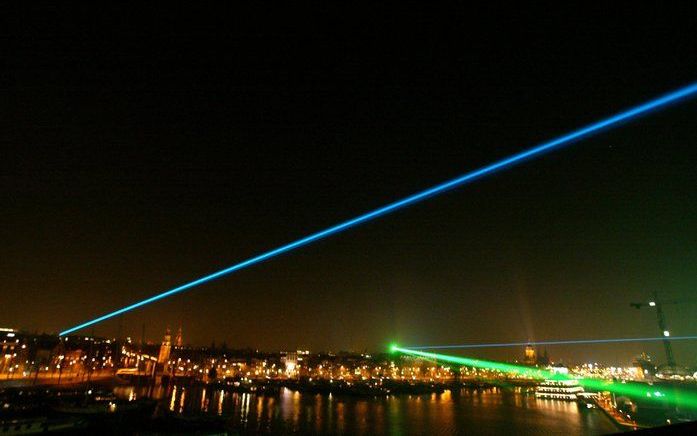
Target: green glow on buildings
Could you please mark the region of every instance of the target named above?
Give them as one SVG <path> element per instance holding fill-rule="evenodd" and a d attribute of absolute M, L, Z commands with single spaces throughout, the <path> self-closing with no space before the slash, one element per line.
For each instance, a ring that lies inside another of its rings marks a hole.
<path fill-rule="evenodd" d="M 654 401 L 697 410 L 697 393 L 688 391 L 675 386 L 669 387 L 652 385 L 644 383 L 604 380 L 589 378 L 579 378 L 545 369 L 492 361 L 428 352 L 403 348 L 396 345 L 390 345 L 390 351 L 453 364 L 502 372 L 517 377 L 541 380 L 548 379 L 560 379 L 577 380 L 583 388 L 593 391 L 609 391 L 619 395 L 624 395 L 634 398 L 640 397 Z"/>

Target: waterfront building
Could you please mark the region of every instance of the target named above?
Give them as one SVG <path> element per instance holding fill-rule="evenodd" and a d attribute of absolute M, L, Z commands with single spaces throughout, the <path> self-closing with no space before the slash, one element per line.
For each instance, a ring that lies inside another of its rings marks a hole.
<path fill-rule="evenodd" d="M 281 358 L 281 363 L 285 365 L 285 370 L 288 375 L 293 375 L 297 369 L 298 363 L 298 353 L 294 351 L 286 352 Z"/>

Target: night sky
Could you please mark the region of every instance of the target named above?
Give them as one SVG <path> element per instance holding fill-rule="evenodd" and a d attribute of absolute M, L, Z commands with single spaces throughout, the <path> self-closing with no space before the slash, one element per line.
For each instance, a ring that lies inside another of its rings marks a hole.
<path fill-rule="evenodd" d="M 38 9 L 9 19 L 4 38 L 0 132 L 0 326 L 56 332 L 216 270 L 450 178 L 640 102 L 697 80 L 697 38 L 688 11 L 640 10 L 634 4 L 553 11 L 553 4 L 520 10 L 370 8 L 285 10 L 117 9 L 82 10 Z M 122 334 L 140 338 L 143 323 L 149 340 L 159 341 L 167 326 L 184 329 L 185 342 L 266 349 L 381 350 L 391 341 L 409 345 L 586 338 L 659 336 L 653 311 L 630 308 L 631 301 L 646 301 L 656 289 L 665 299 L 690 299 L 697 289 L 697 104 L 693 101 L 648 117 L 296 251 L 122 316 Z M 552 358 L 626 363 L 643 349 L 663 362 L 660 344 L 549 348 Z M 665 307 L 673 335 L 697 334 L 697 300 Z M 697 365 L 697 342 L 675 344 L 678 363 Z M 94 327 L 94 334 L 117 336 L 120 321 L 111 320 Z M 476 351 L 476 355 L 509 359 L 522 350 Z"/>

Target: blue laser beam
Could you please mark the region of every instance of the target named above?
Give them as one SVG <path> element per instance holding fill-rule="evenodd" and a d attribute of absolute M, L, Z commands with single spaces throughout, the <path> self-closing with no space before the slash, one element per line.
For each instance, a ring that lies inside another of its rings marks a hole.
<path fill-rule="evenodd" d="M 595 339 L 567 340 L 533 341 L 523 342 L 495 343 L 470 344 L 450 345 L 407 346 L 401 348 L 412 350 L 445 349 L 462 349 L 485 348 L 513 347 L 530 345 L 534 346 L 590 344 L 615 343 L 642 342 L 662 341 L 667 340 L 675 341 L 684 340 L 697 340 L 697 336 L 674 336 L 670 337 L 625 338 Z"/>
<path fill-rule="evenodd" d="M 337 233 L 437 195 L 523 161 L 589 136 L 651 112 L 664 108 L 697 94 L 697 82 L 689 85 L 566 134 L 457 177 L 354 218 L 253 257 L 221 270 L 111 312 L 62 331 L 58 335 L 63 336 L 167 297 L 261 262 Z"/>

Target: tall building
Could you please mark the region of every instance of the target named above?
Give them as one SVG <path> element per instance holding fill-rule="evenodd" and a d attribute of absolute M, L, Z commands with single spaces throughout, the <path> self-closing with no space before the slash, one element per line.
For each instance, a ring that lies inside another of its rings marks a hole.
<path fill-rule="evenodd" d="M 181 348 L 183 345 L 182 328 L 180 324 L 175 341 L 175 345 L 177 348 Z"/>
<path fill-rule="evenodd" d="M 524 363 L 528 365 L 535 365 L 537 362 L 536 353 L 535 349 L 532 345 L 528 344 L 525 348 L 524 355 Z"/>
<path fill-rule="evenodd" d="M 166 330 L 162 344 L 160 348 L 158 359 L 158 363 L 162 364 L 166 364 L 169 360 L 171 349 L 171 335 L 169 327 Z"/>

